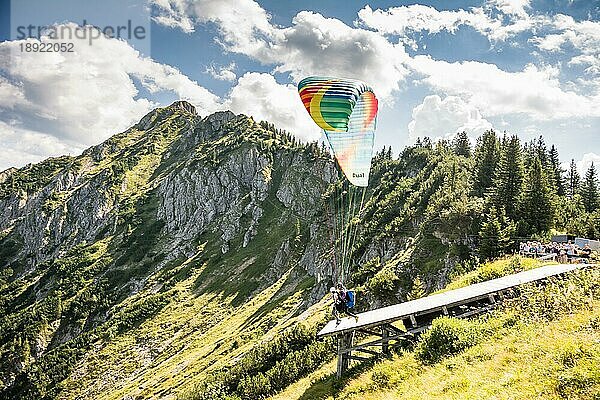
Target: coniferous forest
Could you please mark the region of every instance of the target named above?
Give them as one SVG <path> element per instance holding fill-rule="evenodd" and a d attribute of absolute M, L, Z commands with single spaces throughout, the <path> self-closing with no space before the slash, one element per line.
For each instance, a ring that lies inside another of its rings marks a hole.
<path fill-rule="evenodd" d="M 374 190 L 374 198 L 380 200 L 391 183 L 386 180 L 407 178 L 401 173 L 394 173 L 399 168 L 409 171 L 430 165 L 434 159 L 438 169 L 441 191 L 438 195 L 451 201 L 439 207 L 445 208 L 443 217 L 448 225 L 452 221 L 463 221 L 448 230 L 448 237 L 469 240 L 482 260 L 494 258 L 518 250 L 518 241 L 531 240 L 549 241 L 552 235 L 557 232 L 593 239 L 600 238 L 600 190 L 597 167 L 592 163 L 582 178 L 577 170 L 575 160 L 571 160 L 569 169 L 565 171 L 556 147 L 545 143 L 542 136 L 529 142 L 523 142 L 515 135 L 500 135 L 491 130 L 477 138 L 473 147 L 465 132 L 458 133 L 452 141 L 442 140 L 433 143 L 429 138 L 419 139 L 415 145 L 408 147 L 394 160 L 391 148 L 385 148 L 375 155 L 374 177 L 382 179 L 378 188 Z M 394 202 L 388 201 L 388 209 L 367 212 L 369 216 L 387 214 L 386 221 L 391 219 L 392 224 L 386 228 L 390 231 L 402 232 L 395 225 L 409 209 L 394 210 Z M 376 222 L 367 222 L 367 226 L 380 225 Z M 432 222 L 436 228 L 445 223 L 436 224 Z M 370 204 L 381 204 L 378 200 Z M 432 184 L 426 180 L 425 185 Z M 395 218 L 390 215 L 396 213 Z"/>

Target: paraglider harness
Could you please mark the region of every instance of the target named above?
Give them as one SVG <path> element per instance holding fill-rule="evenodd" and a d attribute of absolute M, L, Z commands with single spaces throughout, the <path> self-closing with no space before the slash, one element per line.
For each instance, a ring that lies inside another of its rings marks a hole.
<path fill-rule="evenodd" d="M 356 295 L 354 291 L 345 289 L 343 286 L 342 289 L 331 288 L 331 293 L 333 294 L 334 302 L 334 315 L 336 320 L 340 321 L 340 314 L 343 313 L 356 317 L 356 315 L 351 311 L 355 305 Z"/>

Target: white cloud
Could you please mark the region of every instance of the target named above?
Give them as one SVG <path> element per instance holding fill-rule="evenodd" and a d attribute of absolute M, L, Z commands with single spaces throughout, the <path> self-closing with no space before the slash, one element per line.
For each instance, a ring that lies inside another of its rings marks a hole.
<path fill-rule="evenodd" d="M 415 5 L 395 7 L 390 8 L 384 11 L 380 9 L 373 10 L 368 4 L 358 12 L 359 22 L 382 33 L 389 34 L 403 35 L 408 32 L 420 32 L 425 31 L 429 33 L 438 33 L 444 30 L 454 33 L 460 25 L 474 23 L 473 19 L 481 17 L 486 18 L 483 14 L 477 15 L 461 9 L 453 11 L 439 11 L 433 7 L 416 4 Z"/>
<path fill-rule="evenodd" d="M 600 84 L 594 85 L 592 80 L 560 83 L 558 66 L 528 66 L 517 72 L 503 71 L 495 65 L 473 61 L 447 62 L 425 56 L 409 57 L 404 48 L 402 34 L 454 32 L 462 25 L 471 26 L 492 41 L 502 41 L 529 29 L 539 35 L 531 41 L 543 51 L 558 51 L 570 44 L 581 52 L 570 60 L 570 65 L 584 65 L 590 75 L 600 72 L 597 29 L 600 23 L 592 21 L 575 22 L 571 17 L 528 15 L 529 0 L 491 0 L 478 7 L 465 10 L 439 11 L 432 7 L 416 5 L 374 10 L 367 6 L 359 12 L 359 27 L 351 27 L 339 20 L 308 11 L 299 12 L 287 28 L 273 24 L 269 15 L 257 2 L 250 0 L 150 0 L 158 13 L 154 18 L 159 23 L 191 33 L 199 22 L 216 28 L 219 33 L 217 40 L 226 51 L 239 53 L 272 67 L 274 72 L 289 73 L 295 81 L 312 74 L 343 76 L 361 79 L 372 85 L 379 98 L 392 102 L 410 73 L 438 94 L 427 98 L 413 110 L 412 132 L 424 132 L 437 124 L 440 129 L 454 131 L 462 127 L 475 131 L 489 123 L 478 111 L 489 117 L 519 114 L 534 121 L 600 116 Z M 140 56 L 133 48 L 118 40 L 99 39 L 92 47 L 76 43 L 76 54 L 18 54 L 9 59 L 8 50 L 18 47 L 18 42 L 0 43 L 0 67 L 5 71 L 0 77 L 0 116 L 5 121 L 13 119 L 26 123 L 18 129 L 43 132 L 61 140 L 68 139 L 82 145 L 95 143 L 129 126 L 156 104 L 137 93 L 140 86 L 152 93 L 167 91 L 196 104 L 202 114 L 229 107 L 240 112 L 271 121 L 305 139 L 315 139 L 319 133 L 298 100 L 295 86 L 278 84 L 270 74 L 249 73 L 237 78 L 235 64 L 209 67 L 206 72 L 221 80 L 237 82 L 227 98 L 220 99 L 174 68 Z M 598 89 L 599 94 L 583 95 L 580 90 L 583 86 Z M 400 35 L 401 42 L 388 40 L 384 35 Z M 442 114 L 438 118 L 430 112 L 436 106 Z M 456 117 L 443 116 L 455 107 Z M 539 30 L 542 25 L 550 30 Z"/>
<path fill-rule="evenodd" d="M 142 56 L 124 41 L 102 37 L 96 40 L 89 46 L 85 40 L 71 39 L 75 51 L 71 53 L 39 53 L 19 51 L 20 40 L 0 43 L 0 67 L 12 82 L 17 82 L 19 86 L 0 82 L 0 112 L 25 123 L 24 129 L 42 131 L 60 138 L 65 138 L 86 145 L 97 143 L 108 136 L 126 128 L 157 104 L 139 96 L 135 81 L 151 92 L 169 91 L 198 105 L 203 112 L 210 112 L 218 107 L 218 98 L 171 66 L 161 64 Z M 43 36 L 42 43 L 52 40 Z M 33 43 L 37 39 L 27 39 Z"/>
<path fill-rule="evenodd" d="M 224 46 L 232 51 L 255 56 L 266 48 L 282 39 L 283 30 L 270 23 L 270 16 L 255 0 L 151 0 L 157 12 L 154 18 L 156 22 L 167 26 L 179 28 L 185 32 L 194 32 L 194 24 L 210 22 L 216 23 L 222 35 Z M 423 30 L 435 33 L 445 30 L 453 32 L 460 25 L 470 25 L 479 30 L 492 40 L 504 40 L 508 37 L 531 27 L 532 23 L 525 9 L 529 7 L 530 0 L 487 0 L 482 7 L 473 7 L 470 12 L 460 9 L 456 11 L 438 11 L 433 7 L 418 5 L 392 7 L 386 11 L 378 10 L 373 11 L 369 5 L 359 12 L 359 20 L 365 25 L 381 32 L 402 34 L 404 30 L 419 31 Z M 501 12 L 510 23 L 504 25 L 502 16 L 491 17 L 495 10 Z"/>
<path fill-rule="evenodd" d="M 545 51 L 554 52 L 560 51 L 562 45 L 568 40 L 564 34 L 550 34 L 543 37 L 534 37 L 528 40 L 533 43 L 540 49 Z"/>
<path fill-rule="evenodd" d="M 90 46 L 74 39 L 75 53 L 20 53 L 18 41 L 0 43 L 0 68 L 9 79 L 0 78 L 0 114 L 4 121 L 15 121 L 10 124 L 4 123 L 1 127 L 2 158 L 7 165 L 19 165 L 66 153 L 77 154 L 83 148 L 97 143 L 130 126 L 157 104 L 139 95 L 136 83 L 151 93 L 171 92 L 197 106 L 201 115 L 230 107 L 234 112 L 252 115 L 259 120 L 267 120 L 295 134 L 303 140 L 317 140 L 321 134 L 302 106 L 295 85 L 281 85 L 269 74 L 247 73 L 239 79 L 227 98 L 220 99 L 174 68 L 143 57 L 125 42 L 113 39 L 99 38 Z M 233 63 L 213 72 L 222 79 L 235 80 Z M 51 40 L 43 37 L 41 41 Z"/>
<path fill-rule="evenodd" d="M 10 82 L 6 79 L 0 76 L 0 97 L 3 101 L 3 106 L 7 108 L 12 109 L 18 105 L 28 105 L 28 101 L 25 99 L 25 95 L 21 87 Z"/>
<path fill-rule="evenodd" d="M 537 35 L 529 40 L 543 51 L 556 52 L 561 51 L 568 44 L 580 53 L 573 57 L 568 64 L 573 65 L 582 65 L 587 66 L 586 73 L 593 75 L 600 75 L 600 21 L 575 21 L 572 17 L 565 15 L 559 14 L 551 18 L 547 19 L 546 29 L 554 32 L 544 35 Z"/>
<path fill-rule="evenodd" d="M 297 81 L 308 75 L 331 75 L 361 79 L 373 86 L 378 96 L 384 98 L 390 98 L 390 94 L 400 88 L 399 83 L 404 79 L 408 72 L 403 63 L 408 57 L 402 44 L 392 44 L 379 34 L 368 30 L 353 28 L 334 18 L 326 18 L 315 12 L 301 11 L 293 18 L 291 26 L 283 28 L 270 23 L 269 15 L 253 0 L 217 1 L 162 0 L 155 2 L 161 12 L 170 17 L 202 23 L 211 22 L 216 24 L 221 35 L 220 42 L 226 50 L 244 54 L 265 64 L 274 65 L 277 72 L 289 73 Z"/>
<path fill-rule="evenodd" d="M 269 14 L 253 0 L 240 0 L 238 9 L 244 11 L 243 18 L 239 11 L 231 12 L 230 1 L 220 2 L 212 0 L 156 0 L 155 4 L 168 15 L 177 14 L 181 20 L 187 18 L 196 23 L 211 22 L 216 24 L 221 34 L 220 42 L 226 50 L 242 53 L 265 64 L 274 65 L 274 71 L 288 73 L 297 81 L 305 76 L 316 74 L 355 77 L 364 80 L 373 86 L 378 96 L 389 101 L 408 75 L 407 66 L 424 75 L 424 82 L 448 95 L 459 95 L 489 115 L 524 114 L 539 119 L 549 119 L 596 115 L 600 112 L 595 105 L 600 98 L 578 94 L 579 88 L 569 88 L 568 83 L 561 85 L 558 76 L 558 67 L 529 65 L 521 71 L 507 72 L 492 64 L 474 62 L 450 63 L 421 56 L 412 59 L 405 53 L 402 41 L 394 45 L 382 35 L 389 34 L 404 35 L 408 32 L 453 32 L 461 25 L 468 25 L 482 33 L 491 41 L 501 41 L 527 30 L 535 30 L 550 23 L 558 29 L 571 29 L 586 34 L 585 38 L 549 38 L 547 43 L 539 45 L 549 49 L 557 46 L 558 41 L 570 41 L 589 48 L 594 41 L 588 38 L 595 33 L 596 23 L 575 23 L 572 18 L 559 15 L 552 17 L 528 14 L 530 0 L 489 0 L 480 7 L 463 10 L 439 11 L 432 7 L 417 5 L 394 7 L 385 10 L 374 10 L 368 5 L 360 11 L 358 24 L 378 30 L 374 31 L 349 26 L 334 18 L 326 18 L 314 12 L 301 11 L 293 19 L 290 27 L 281 27 L 271 24 Z M 600 71 L 596 55 L 588 51 L 583 55 L 572 59 L 571 64 L 586 64 L 588 72 Z M 600 88 L 587 82 L 581 84 Z"/>
<path fill-rule="evenodd" d="M 521 17 L 527 17 L 528 15 L 526 9 L 530 8 L 531 0 L 488 0 L 485 4 L 489 7 L 493 7 L 499 10 L 503 13 L 509 15 L 513 15 Z"/>
<path fill-rule="evenodd" d="M 48 134 L 26 130 L 20 128 L 0 121 L 0 148 L 2 148 L 2 157 L 0 157 L 0 172 L 15 165 L 20 166 L 30 163 L 38 162 L 48 157 L 70 154 L 74 155 L 80 153 L 83 149 L 75 144 L 66 142 Z"/>
<path fill-rule="evenodd" d="M 580 95 L 572 91 L 563 90 L 558 79 L 559 69 L 553 66 L 537 67 L 531 64 L 526 66 L 522 71 L 514 72 L 503 71 L 493 64 L 471 61 L 449 63 L 445 61 L 435 60 L 428 56 L 417 56 L 410 61 L 414 70 L 425 77 L 421 81 L 446 94 L 460 96 L 474 106 L 484 111 L 487 116 L 497 116 L 505 114 L 524 114 L 538 120 L 546 120 L 575 117 L 599 116 L 598 98 Z"/>
<path fill-rule="evenodd" d="M 188 1 L 168 0 L 152 0 L 149 2 L 160 9 L 160 13 L 152 17 L 159 24 L 173 28 L 181 29 L 184 32 L 189 33 L 194 32 L 194 22 L 190 17 L 187 12 Z"/>
<path fill-rule="evenodd" d="M 399 83 L 406 77 L 408 70 L 403 66 L 408 57 L 402 45 L 394 45 L 375 32 L 353 28 L 336 19 L 326 18 L 316 13 L 302 11 L 293 18 L 291 27 L 280 30 L 277 40 L 263 52 L 266 59 L 277 64 L 276 72 L 289 72 L 297 81 L 308 75 L 327 75 L 349 77 L 363 80 L 371 85 L 379 97 L 384 98 L 389 97 L 393 91 L 399 90 Z"/>
<path fill-rule="evenodd" d="M 4 132 L 2 158 L 18 165 L 23 162 L 37 161 L 60 152 L 67 153 L 76 153 L 82 148 L 98 143 L 113 134 L 129 127 L 157 104 L 140 95 L 136 83 L 151 93 L 170 92 L 197 105 L 200 112 L 206 114 L 220 108 L 220 99 L 173 67 L 161 64 L 142 56 L 125 41 L 100 37 L 90 45 L 86 40 L 62 38 L 61 42 L 73 42 L 74 53 L 21 52 L 19 48 L 21 41 L 9 41 L 0 43 L 0 69 L 6 78 L 0 78 L 0 115 L 3 121 L 14 121 L 10 136 L 6 124 L 2 128 Z M 39 147 L 39 155 L 29 144 L 37 142 L 47 144 Z M 31 43 L 53 41 L 45 36 L 39 40 L 27 39 Z M 24 143 L 13 140 L 19 135 L 23 137 Z M 76 25 L 69 24 L 73 30 Z"/>
<path fill-rule="evenodd" d="M 582 159 L 577 162 L 577 169 L 582 178 L 583 179 L 587 170 L 588 170 L 592 163 L 593 163 L 595 167 L 597 172 L 600 172 L 600 155 L 595 153 L 591 152 L 583 155 Z"/>
<path fill-rule="evenodd" d="M 194 32 L 194 24 L 211 22 L 216 24 L 222 36 L 221 43 L 229 50 L 246 54 L 250 54 L 263 48 L 266 42 L 261 36 L 271 36 L 275 29 L 269 22 L 270 17 L 265 10 L 261 8 L 259 4 L 251 0 L 150 0 L 157 9 L 157 14 L 154 18 L 156 22 L 167 26 L 180 28 L 185 32 Z"/>
<path fill-rule="evenodd" d="M 357 23 L 376 30 L 383 34 L 399 35 L 405 37 L 413 33 L 426 32 L 430 34 L 434 34 L 444 31 L 454 33 L 462 26 L 470 26 L 485 36 L 492 42 L 503 41 L 517 34 L 533 28 L 537 21 L 531 18 L 526 13 L 514 15 L 507 5 L 494 2 L 484 7 L 474 7 L 467 11 L 462 9 L 454 10 L 438 10 L 433 7 L 416 4 L 408 6 L 392 7 L 386 10 L 374 10 L 368 5 L 358 12 L 359 19 Z M 492 16 L 493 7 L 502 9 L 510 15 L 506 18 L 502 15 Z"/>
<path fill-rule="evenodd" d="M 242 113 L 253 116 L 256 121 L 264 120 L 274 123 L 277 127 L 282 128 L 294 134 L 299 138 L 306 141 L 313 141 L 319 139 L 321 133 L 304 108 L 298 96 L 296 86 L 290 84 L 284 85 L 277 83 L 272 75 L 261 73 L 249 72 L 240 77 L 236 85 L 229 94 L 226 106 L 236 113 Z"/>
<path fill-rule="evenodd" d="M 458 97 L 454 96 L 449 96 L 443 99 L 437 95 L 431 95 L 424 98 L 423 102 L 414 108 L 412 112 L 412 121 L 408 124 L 409 135 L 412 140 L 421 137 L 437 138 L 442 137 L 450 139 L 458 132 L 466 131 L 472 137 L 477 137 L 485 131 L 492 128 L 492 124 L 484 118 L 482 116 L 478 109 L 468 104 Z"/>
<path fill-rule="evenodd" d="M 236 64 L 233 62 L 226 66 L 217 67 L 212 65 L 207 68 L 205 72 L 208 73 L 217 80 L 234 82 L 237 78 L 237 75 L 235 74 Z"/>

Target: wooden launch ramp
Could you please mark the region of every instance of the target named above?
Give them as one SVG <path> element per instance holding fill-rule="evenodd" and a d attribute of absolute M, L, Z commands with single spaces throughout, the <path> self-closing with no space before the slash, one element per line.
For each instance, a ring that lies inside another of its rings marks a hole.
<path fill-rule="evenodd" d="M 340 377 L 349 366 L 350 360 L 365 361 L 369 356 L 389 353 L 390 349 L 405 340 L 410 339 L 427 329 L 435 318 L 445 315 L 461 318 L 465 318 L 488 311 L 520 285 L 543 280 L 554 276 L 558 276 L 574 270 L 589 267 L 589 264 L 562 264 L 546 266 L 440 293 L 426 297 L 358 314 L 358 322 L 353 318 L 343 318 L 339 324 L 334 320 L 329 322 L 317 335 L 318 337 L 335 336 L 338 342 L 337 349 L 338 359 L 336 376 Z M 356 333 L 378 338 L 364 343 L 354 343 Z M 404 329 L 394 326 L 393 322 L 402 322 Z M 353 353 L 362 353 L 361 357 Z M 375 351 L 378 346 L 382 351 Z"/>

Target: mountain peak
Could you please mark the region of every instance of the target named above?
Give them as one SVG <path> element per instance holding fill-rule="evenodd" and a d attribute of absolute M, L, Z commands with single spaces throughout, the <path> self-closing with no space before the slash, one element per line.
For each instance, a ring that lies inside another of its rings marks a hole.
<path fill-rule="evenodd" d="M 188 114 L 198 116 L 196 108 L 191 103 L 181 100 L 173 102 L 170 106 L 155 109 L 146 114 L 135 127 L 141 130 L 148 130 L 175 113 L 179 111 L 183 111 Z"/>
<path fill-rule="evenodd" d="M 176 101 L 174 102 L 169 106 L 166 108 L 177 110 L 182 110 L 190 113 L 196 115 L 198 115 L 197 111 L 195 107 L 195 106 L 188 102 L 183 100 L 179 100 L 181 101 Z"/>
<path fill-rule="evenodd" d="M 204 119 L 204 121 L 209 123 L 218 125 L 220 126 L 232 120 L 236 117 L 236 114 L 228 110 L 226 111 L 218 111 L 211 114 Z"/>

